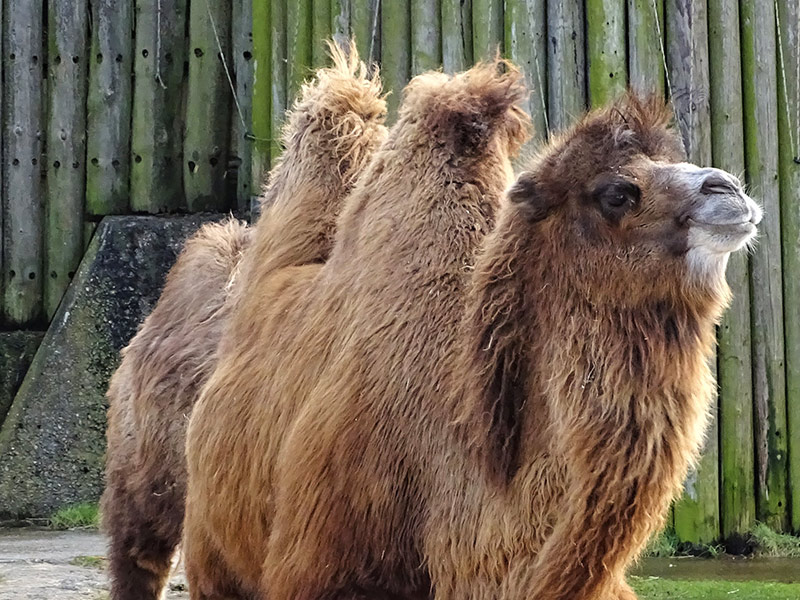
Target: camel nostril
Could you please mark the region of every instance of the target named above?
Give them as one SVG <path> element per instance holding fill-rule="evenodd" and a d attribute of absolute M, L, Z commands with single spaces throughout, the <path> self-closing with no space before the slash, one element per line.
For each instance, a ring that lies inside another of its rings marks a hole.
<path fill-rule="evenodd" d="M 701 186 L 700 192 L 704 194 L 729 194 L 739 192 L 739 186 L 733 181 L 716 173 L 713 173 L 705 178 Z"/>

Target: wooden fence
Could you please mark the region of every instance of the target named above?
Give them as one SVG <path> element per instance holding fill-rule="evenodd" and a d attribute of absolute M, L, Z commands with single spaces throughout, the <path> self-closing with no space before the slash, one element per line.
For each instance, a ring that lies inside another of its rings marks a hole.
<path fill-rule="evenodd" d="M 325 62 L 324 39 L 355 36 L 362 56 L 379 63 L 394 113 L 404 84 L 415 74 L 431 68 L 458 71 L 499 50 L 523 67 L 532 92 L 526 103 L 536 128 L 535 144 L 565 126 L 588 107 L 602 105 L 629 87 L 671 97 L 690 160 L 745 174 L 753 195 L 763 203 L 766 215 L 754 254 L 734 256 L 727 272 L 736 297 L 720 328 L 718 413 L 702 460 L 674 509 L 674 528 L 683 541 L 706 542 L 748 531 L 757 519 L 779 530 L 800 530 L 800 150 L 800 0 L 128 0 L 0 0 L 2 71 L 2 311 L 6 328 L 42 324 L 54 313 L 96 221 L 106 214 L 246 209 L 280 148 L 276 140 L 286 107 L 313 66 Z"/>

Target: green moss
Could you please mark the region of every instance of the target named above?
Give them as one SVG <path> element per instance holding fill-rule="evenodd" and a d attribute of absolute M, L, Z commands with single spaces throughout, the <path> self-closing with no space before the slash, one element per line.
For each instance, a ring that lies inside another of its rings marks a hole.
<path fill-rule="evenodd" d="M 800 584 L 790 584 L 755 582 L 699 581 L 679 581 L 657 578 L 650 578 L 630 577 L 629 582 L 639 595 L 640 600 L 674 600 L 678 599 L 695 600 L 795 600 L 800 597 Z"/>
<path fill-rule="evenodd" d="M 680 541 L 675 533 L 672 529 L 665 529 L 651 539 L 648 544 L 644 552 L 644 556 L 649 557 L 668 557 L 676 555 Z"/>
<path fill-rule="evenodd" d="M 800 558 L 800 537 L 787 534 L 782 534 L 774 532 L 767 524 L 759 523 L 753 528 L 752 537 L 755 547 L 755 551 L 758 555 L 769 557 Z"/>
<path fill-rule="evenodd" d="M 70 561 L 70 565 L 88 568 L 102 569 L 106 569 L 107 559 L 102 556 L 77 556 Z"/>
<path fill-rule="evenodd" d="M 99 512 L 97 504 L 91 503 L 83 503 L 60 509 L 50 517 L 49 522 L 50 529 L 62 530 L 78 528 L 97 528 L 99 523 Z"/>

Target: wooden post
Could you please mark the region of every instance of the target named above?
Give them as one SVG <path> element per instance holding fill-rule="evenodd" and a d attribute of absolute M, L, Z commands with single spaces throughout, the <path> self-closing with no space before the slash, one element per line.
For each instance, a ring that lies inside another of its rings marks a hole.
<path fill-rule="evenodd" d="M 7 322 L 14 326 L 24 326 L 36 322 L 42 315 L 43 220 L 42 139 L 44 134 L 43 111 L 43 77 L 44 51 L 42 33 L 42 3 L 25 0 L 5 0 L 3 28 L 4 45 L 3 66 L 4 73 L 3 100 L 4 175 L 3 186 L 4 217 L 3 222 L 4 311 Z"/>
<path fill-rule="evenodd" d="M 523 69 L 527 86 L 530 92 L 525 108 L 532 118 L 533 134 L 531 145 L 538 144 L 547 139 L 548 131 L 546 96 L 547 67 L 546 62 L 547 51 L 546 28 L 546 0 L 507 0 L 505 8 L 505 50 L 512 61 Z"/>
<path fill-rule="evenodd" d="M 410 9 L 409 0 L 394 0 L 390 2 L 381 3 L 381 73 L 386 91 L 392 91 L 387 98 L 388 118 L 391 123 L 395 120 L 403 89 L 409 80 L 411 67 L 410 46 Z"/>
<path fill-rule="evenodd" d="M 439 68 L 442 62 L 441 13 L 438 0 L 411 0 L 411 35 L 412 61 L 411 74 L 416 75 L 426 71 Z"/>
<path fill-rule="evenodd" d="M 332 31 L 332 0 L 313 0 L 312 23 L 311 44 L 312 42 L 312 56 L 311 64 L 316 68 L 324 66 L 328 58 L 327 41 L 331 39 Z"/>
<path fill-rule="evenodd" d="M 472 0 L 441 0 L 442 57 L 445 72 L 452 73 L 463 71 L 473 64 L 472 27 Z"/>
<path fill-rule="evenodd" d="M 52 318 L 83 254 L 83 226 L 86 158 L 86 99 L 89 56 L 88 30 L 89 20 L 87 0 L 48 0 L 48 40 L 49 72 L 47 128 L 47 177 L 45 247 L 44 310 L 48 320 Z"/>
<path fill-rule="evenodd" d="M 800 533 L 800 117 L 800 80 L 797 76 L 800 44 L 797 26 L 800 21 L 800 7 L 796 1 L 778 3 L 778 15 L 780 47 L 778 69 L 778 115 L 780 194 L 782 233 L 782 256 L 784 295 L 784 325 L 786 356 L 786 381 L 789 457 L 789 479 L 791 487 L 791 529 Z"/>
<path fill-rule="evenodd" d="M 252 98 L 252 132 L 254 139 L 251 146 L 252 158 L 251 181 L 251 199 L 250 204 L 251 218 L 255 218 L 258 211 L 260 194 L 270 167 L 270 140 L 272 136 L 271 123 L 272 80 L 271 39 L 271 0 L 253 0 L 253 25 L 252 29 L 253 43 L 253 59 L 252 63 L 253 73 Z"/>
<path fill-rule="evenodd" d="M 498 51 L 503 52 L 504 30 L 503 0 L 473 0 L 473 17 L 472 21 L 473 47 L 475 61 L 492 59 Z"/>
<path fill-rule="evenodd" d="M 184 84 L 184 62 L 189 59 L 185 54 L 186 0 L 160 0 L 160 4 L 147 0 L 135 0 L 135 31 L 134 85 L 131 140 L 131 207 L 134 211 L 152 213 L 173 211 L 184 203 L 182 180 L 177 174 L 181 172 L 182 156 L 183 113 L 181 109 Z"/>
<path fill-rule="evenodd" d="M 625 15 L 625 0 L 586 0 L 587 49 L 589 100 L 592 107 L 603 106 L 623 93 L 627 86 L 627 69 Z"/>
<path fill-rule="evenodd" d="M 274 160 L 282 153 L 281 140 L 281 134 L 284 116 L 287 106 L 287 70 L 286 3 L 282 0 L 269 0 L 271 8 L 270 32 L 271 44 L 271 83 L 270 126 L 272 142 L 270 158 Z"/>
<path fill-rule="evenodd" d="M 87 107 L 86 211 L 92 216 L 127 213 L 129 202 L 132 91 L 133 37 L 133 3 L 113 0 L 92 0 L 91 5 L 92 14 L 91 45 Z"/>
<path fill-rule="evenodd" d="M 312 32 L 313 28 L 312 13 L 312 0 L 293 0 L 286 3 L 287 9 L 287 98 L 290 107 L 294 101 L 304 81 L 311 73 L 312 55 Z"/>
<path fill-rule="evenodd" d="M 331 4 L 331 29 L 333 38 L 338 45 L 342 47 L 349 43 L 351 37 L 350 28 L 350 22 L 351 0 L 330 0 Z M 362 60 L 366 60 L 366 57 L 361 57 Z"/>
<path fill-rule="evenodd" d="M 355 39 L 358 51 L 361 58 L 365 63 L 369 64 L 380 60 L 380 39 L 377 30 L 381 23 L 378 6 L 378 0 L 342 0 L 343 2 L 348 1 L 350 10 L 350 30 Z M 402 5 L 406 0 L 399 0 Z"/>
<path fill-rule="evenodd" d="M 733 293 L 731 305 L 724 315 L 719 330 L 718 368 L 719 384 L 720 462 L 721 470 L 720 493 L 721 532 L 724 540 L 746 535 L 754 525 L 755 509 L 751 356 L 749 268 L 747 253 L 741 252 L 732 255 L 727 270 L 727 278 Z M 712 141 L 713 165 L 735 174 L 744 173 L 745 164 L 738 0 L 708 0 Z"/>
<path fill-rule="evenodd" d="M 710 165 L 712 161 L 709 92 L 707 17 L 705 0 L 668 0 L 666 7 L 667 33 L 667 53 L 672 84 L 673 99 L 689 160 L 698 165 Z M 675 530 L 681 540 L 694 543 L 710 543 L 720 538 L 719 504 L 718 425 L 715 417 L 709 428 L 702 457 L 696 468 L 687 478 L 684 495 L 675 506 Z M 714 417 L 717 413 L 715 398 Z"/>
<path fill-rule="evenodd" d="M 192 212 L 224 210 L 228 208 L 224 176 L 227 169 L 231 89 L 225 71 L 223 60 L 231 66 L 230 45 L 230 4 L 226 2 L 210 2 L 206 0 L 190 0 L 189 45 L 189 70 L 185 120 L 185 131 L 183 153 L 183 180 L 187 208 Z"/>
<path fill-rule="evenodd" d="M 2 325 L 4 318 L 4 287 L 5 273 L 3 253 L 4 239 L 4 215 L 6 203 L 6 188 L 4 176 L 5 148 L 5 135 L 6 135 L 4 122 L 4 91 L 0 88 L 0 325 Z M 3 8 L 4 0 L 0 0 L 0 78 L 4 69 L 6 57 L 4 51 L 5 29 L 4 11 Z"/>
<path fill-rule="evenodd" d="M 628 11 L 629 83 L 634 90 L 640 93 L 655 93 L 663 96 L 665 89 L 665 72 L 664 65 L 665 55 L 661 53 L 665 47 L 664 35 L 666 22 L 665 21 L 663 0 L 628 0 Z"/>
<path fill-rule="evenodd" d="M 584 23 L 584 6 L 582 0 L 563 0 L 558 2 L 547 2 L 548 59 L 548 113 L 551 130 L 556 131 L 566 128 L 586 110 Z"/>
<path fill-rule="evenodd" d="M 242 211 L 250 208 L 252 175 L 252 143 L 248 136 L 253 127 L 253 112 L 252 108 L 253 92 L 253 13 L 254 3 L 260 0 L 233 0 L 231 7 L 231 33 L 232 59 L 229 63 L 229 69 L 232 69 L 231 76 L 235 82 L 236 98 L 231 98 L 230 105 L 231 122 L 227 180 L 235 173 L 236 189 L 231 191 L 231 195 L 235 195 L 233 206 Z"/>
<path fill-rule="evenodd" d="M 764 209 L 764 218 L 759 227 L 759 241 L 752 256 L 751 293 L 753 382 L 756 415 L 757 518 L 780 532 L 788 526 L 787 499 L 786 385 L 784 368 L 783 305 L 782 299 L 780 207 L 778 169 L 778 122 L 775 24 L 774 3 L 760 0 L 741 0 L 740 7 L 741 24 L 746 165 L 751 194 L 760 201 Z"/>

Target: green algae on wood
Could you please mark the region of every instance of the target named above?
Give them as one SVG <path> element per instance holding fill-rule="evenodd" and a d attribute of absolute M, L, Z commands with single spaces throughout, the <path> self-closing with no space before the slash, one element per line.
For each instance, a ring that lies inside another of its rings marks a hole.
<path fill-rule="evenodd" d="M 252 195 L 252 143 L 250 136 L 253 126 L 253 79 L 254 75 L 253 44 L 253 28 L 254 22 L 253 11 L 256 4 L 261 4 L 263 0 L 233 0 L 231 4 L 231 41 L 232 59 L 229 63 L 229 69 L 233 69 L 230 76 L 234 79 L 236 98 L 230 101 L 230 134 L 226 180 L 235 172 L 236 189 L 231 191 L 235 196 L 234 206 L 241 211 L 249 209 Z"/>
<path fill-rule="evenodd" d="M 313 3 L 311 35 L 312 51 L 311 56 L 311 64 L 314 68 L 318 68 L 326 64 L 328 57 L 328 52 L 327 43 L 330 39 L 332 34 L 332 9 L 331 0 L 315 0 Z"/>
<path fill-rule="evenodd" d="M 548 116 L 551 130 L 557 131 L 565 129 L 577 118 L 582 115 L 586 107 L 584 25 L 584 7 L 582 2 L 568 1 L 564 2 L 547 2 L 548 69 Z"/>
<path fill-rule="evenodd" d="M 586 0 L 588 82 L 590 103 L 592 107 L 603 106 L 623 93 L 627 86 L 627 68 L 625 18 L 625 0 Z"/>
<path fill-rule="evenodd" d="M 48 44 L 49 66 L 47 122 L 46 208 L 45 213 L 44 312 L 48 320 L 52 318 L 83 254 L 83 224 L 86 166 L 86 95 L 87 91 L 89 6 L 87 0 L 75 0 L 71 2 L 51 2 L 48 8 Z"/>
<path fill-rule="evenodd" d="M 472 27 L 472 0 L 441 0 L 442 59 L 445 72 L 450 73 L 460 72 L 468 68 L 473 62 Z"/>
<path fill-rule="evenodd" d="M 91 5 L 91 51 L 89 57 L 89 76 L 87 105 L 86 210 L 88 214 L 96 216 L 127 212 L 129 203 L 130 153 L 132 90 L 133 39 L 131 33 L 133 26 L 133 3 L 113 0 L 92 0 Z"/>
<path fill-rule="evenodd" d="M 753 380 L 756 421 L 755 436 L 756 449 L 757 517 L 777 531 L 785 531 L 788 525 L 786 411 L 786 385 L 784 363 L 783 311 L 781 269 L 781 237 L 778 162 L 778 118 L 775 23 L 774 4 L 759 0 L 740 0 L 745 138 L 745 153 L 748 182 L 752 193 L 764 207 L 764 217 L 759 227 L 759 240 L 751 259 L 751 299 Z"/>
<path fill-rule="evenodd" d="M 416 75 L 426 71 L 440 68 L 442 60 L 441 13 L 438 0 L 411 0 L 411 39 L 412 55 L 411 74 Z"/>
<path fill-rule="evenodd" d="M 663 96 L 665 89 L 665 81 L 664 56 L 662 52 L 665 43 L 664 39 L 665 27 L 664 0 L 628 0 L 628 48 L 629 82 L 632 89 L 640 93 L 654 93 Z"/>
<path fill-rule="evenodd" d="M 378 36 L 378 31 L 380 23 L 380 11 L 378 7 L 379 0 L 349 0 L 350 32 L 355 39 L 360 58 L 369 65 L 372 61 L 378 61 L 380 57 L 380 40 Z M 342 5 L 344 10 L 346 5 L 343 0 Z M 401 5 L 404 0 L 400 0 Z"/>
<path fill-rule="evenodd" d="M 289 105 L 293 103 L 303 83 L 311 73 L 312 57 L 312 0 L 293 0 L 286 3 L 286 15 L 287 31 L 286 35 L 287 51 L 287 101 Z"/>
<path fill-rule="evenodd" d="M 286 3 L 281 0 L 270 0 L 270 5 L 271 79 L 270 128 L 272 141 L 270 155 L 272 160 L 276 159 L 282 152 L 280 134 L 282 128 L 284 115 L 287 107 L 287 66 Z"/>
<path fill-rule="evenodd" d="M 253 76 L 251 104 L 252 108 L 252 130 L 253 138 L 251 148 L 252 163 L 251 172 L 251 214 L 258 206 L 258 198 L 270 167 L 270 145 L 272 120 L 271 111 L 272 94 L 271 23 L 271 0 L 254 0 L 252 13 L 253 19 L 252 29 L 253 45 Z"/>
<path fill-rule="evenodd" d="M 727 279 L 733 294 L 731 305 L 724 314 L 719 329 L 718 370 L 719 393 L 720 467 L 720 504 L 721 534 L 724 540 L 750 531 L 755 522 L 755 507 L 753 433 L 753 406 L 751 360 L 749 260 L 745 251 L 731 254 L 727 270 Z M 738 0 L 708 0 L 711 126 L 713 165 L 735 174 L 744 173 L 744 135 Z"/>
<path fill-rule="evenodd" d="M 390 3 L 382 3 L 381 8 L 381 74 L 385 89 L 392 92 L 387 98 L 387 104 L 389 120 L 394 121 L 401 98 L 403 89 L 410 79 L 411 62 L 410 49 L 410 35 L 411 29 L 409 0 L 395 0 Z"/>
<path fill-rule="evenodd" d="M 130 204 L 133 211 L 150 213 L 171 212 L 185 204 L 181 173 L 183 138 L 183 123 L 182 98 L 184 90 L 184 66 L 186 41 L 185 37 L 187 0 L 160 0 L 161 13 L 151 0 L 135 0 L 135 46 L 131 146 Z"/>
<path fill-rule="evenodd" d="M 503 52 L 504 32 L 503 0 L 472 0 L 473 12 L 472 16 L 473 50 L 475 59 L 489 60 L 493 58 L 498 51 Z"/>

